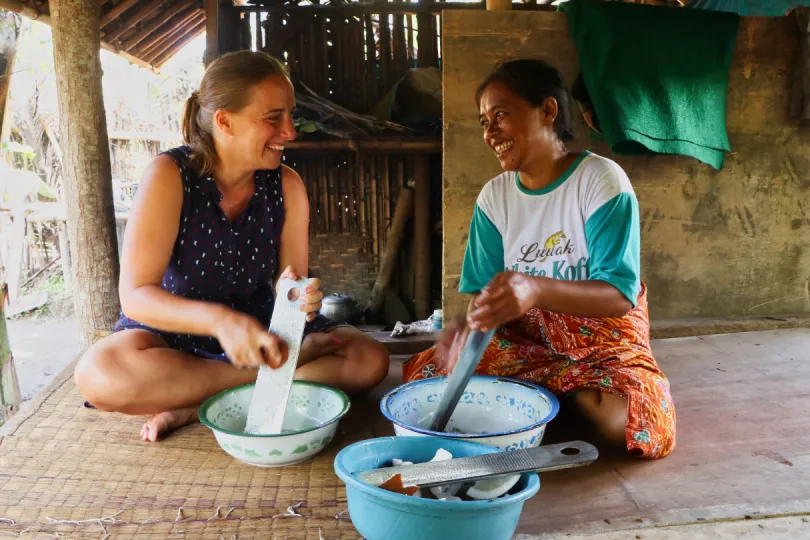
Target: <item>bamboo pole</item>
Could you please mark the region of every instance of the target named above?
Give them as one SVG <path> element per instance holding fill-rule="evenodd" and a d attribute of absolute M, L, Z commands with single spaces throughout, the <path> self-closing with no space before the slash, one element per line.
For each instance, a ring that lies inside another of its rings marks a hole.
<path fill-rule="evenodd" d="M 327 171 L 328 187 L 330 220 L 328 233 L 334 233 L 338 232 L 339 224 L 339 216 L 337 212 L 337 197 L 334 174 L 334 168 L 330 167 Z"/>
<path fill-rule="evenodd" d="M 384 94 L 389 90 L 392 84 L 391 63 L 391 39 L 388 14 L 380 14 L 380 44 L 381 66 L 381 93 Z"/>
<path fill-rule="evenodd" d="M 383 230 L 387 231 L 390 224 L 391 216 L 391 209 L 392 203 L 390 195 L 390 178 L 389 159 L 388 155 L 382 155 L 383 167 L 382 187 L 383 191 Z M 383 237 L 383 248 L 388 243 L 387 232 Z"/>
<path fill-rule="evenodd" d="M 372 18 L 370 14 L 363 15 L 364 22 L 365 38 L 366 64 L 365 66 L 366 72 L 367 99 L 366 103 L 376 102 L 378 98 L 376 64 L 377 66 L 377 53 L 374 39 L 373 24 Z"/>
<path fill-rule="evenodd" d="M 185 9 L 193 5 L 196 0 L 188 0 L 186 1 L 177 3 L 168 10 L 159 14 L 155 17 L 140 30 L 125 40 L 122 44 L 122 48 L 128 51 L 130 50 L 152 34 L 173 17 Z M 197 11 L 199 9 L 194 7 L 189 10 L 189 13 Z"/>
<path fill-rule="evenodd" d="M 370 225 L 372 236 L 372 252 L 375 257 L 379 256 L 379 229 L 378 210 L 377 179 L 376 156 L 371 156 L 370 161 L 370 173 L 369 177 L 370 197 Z"/>
<path fill-rule="evenodd" d="M 206 25 L 204 14 L 202 17 L 195 19 L 193 24 L 189 23 L 184 30 L 169 41 L 164 44 L 157 47 L 148 53 L 145 57 L 148 61 L 158 66 L 162 65 L 166 61 L 174 54 L 180 50 L 184 45 L 205 31 Z"/>
<path fill-rule="evenodd" d="M 356 197 L 358 181 L 356 166 L 353 166 L 348 169 L 348 178 L 347 195 L 350 231 L 359 232 L 359 225 L 356 214 L 357 200 L 357 195 Z M 352 159 L 356 162 L 360 160 L 362 156 L 354 156 Z"/>
<path fill-rule="evenodd" d="M 8 421 L 11 417 L 19 408 L 21 401 L 21 394 L 13 356 L 11 351 L 5 314 L 6 296 L 6 284 L 2 283 L 2 294 L 0 294 L 0 411 L 3 420 Z"/>
<path fill-rule="evenodd" d="M 405 39 L 404 19 L 405 15 L 399 14 L 393 14 L 393 57 L 395 76 L 397 80 L 407 71 L 407 49 Z"/>
<path fill-rule="evenodd" d="M 409 68 L 415 67 L 414 66 L 415 51 L 414 44 L 414 16 L 411 14 L 406 15 L 407 19 L 407 36 Z"/>
<path fill-rule="evenodd" d="M 357 217 L 360 235 L 365 238 L 367 234 L 365 204 L 365 170 L 364 163 L 365 157 L 361 154 L 357 156 L 358 162 L 358 172 L 356 188 L 357 196 L 356 204 L 357 206 Z"/>
<path fill-rule="evenodd" d="M 105 14 L 101 16 L 100 23 L 100 29 L 107 25 L 118 17 L 127 10 L 136 4 L 139 0 L 122 0 Z"/>
<path fill-rule="evenodd" d="M 330 67 L 329 48 L 329 32 L 325 16 L 318 16 L 318 31 L 320 50 L 320 59 L 323 75 L 321 79 L 321 85 L 318 91 L 322 96 L 328 96 L 331 85 L 329 79 L 332 72 Z"/>
<path fill-rule="evenodd" d="M 367 306 L 373 317 L 377 316 L 384 304 L 385 294 L 396 266 L 397 257 L 401 248 L 409 218 L 413 210 L 413 192 L 404 185 L 400 191 L 389 235 L 389 240 L 385 251 L 380 262 L 377 278 L 373 287 Z"/>
<path fill-rule="evenodd" d="M 415 275 L 415 314 L 418 320 L 423 320 L 429 318 L 431 312 L 430 285 L 430 172 L 429 156 L 417 156 L 413 158 L 414 166 L 413 174 L 415 185 L 414 224 L 414 255 L 416 260 Z"/>
<path fill-rule="evenodd" d="M 112 43 L 137 24 L 157 10 L 164 2 L 164 0 L 152 0 L 136 11 L 136 13 L 131 17 L 126 19 L 113 31 L 109 33 L 104 33 L 102 37 L 110 43 Z"/>

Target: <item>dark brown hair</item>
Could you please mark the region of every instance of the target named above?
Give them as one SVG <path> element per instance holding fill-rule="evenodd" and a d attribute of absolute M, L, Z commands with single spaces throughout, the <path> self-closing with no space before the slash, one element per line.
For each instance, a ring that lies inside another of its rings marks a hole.
<path fill-rule="evenodd" d="M 225 54 L 213 61 L 207 69 L 201 81 L 199 90 L 195 90 L 185 103 L 182 121 L 182 132 L 184 141 L 192 150 L 192 166 L 202 174 L 211 173 L 218 160 L 215 149 L 213 137 L 213 114 L 220 109 L 232 112 L 238 112 L 246 106 L 252 88 L 269 77 L 280 74 L 289 80 L 289 75 L 284 65 L 276 58 L 260 51 L 239 51 Z"/>
<path fill-rule="evenodd" d="M 573 126 L 573 117 L 571 109 L 571 95 L 561 73 L 549 63 L 538 59 L 518 59 L 504 62 L 498 65 L 482 82 L 477 89 L 475 97 L 479 108 L 482 96 L 487 87 L 494 82 L 502 82 L 516 94 L 528 102 L 534 107 L 542 106 L 547 97 L 553 97 L 558 103 L 558 112 L 553 125 L 556 134 L 563 143 L 574 139 Z"/>

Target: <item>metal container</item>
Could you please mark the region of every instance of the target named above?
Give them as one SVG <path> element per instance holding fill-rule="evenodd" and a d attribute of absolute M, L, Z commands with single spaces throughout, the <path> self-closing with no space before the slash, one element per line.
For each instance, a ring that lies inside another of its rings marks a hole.
<path fill-rule="evenodd" d="M 352 298 L 348 296 L 335 293 L 327 296 L 323 299 L 320 314 L 329 319 L 338 322 L 348 322 L 356 316 L 358 312 L 358 308 Z"/>

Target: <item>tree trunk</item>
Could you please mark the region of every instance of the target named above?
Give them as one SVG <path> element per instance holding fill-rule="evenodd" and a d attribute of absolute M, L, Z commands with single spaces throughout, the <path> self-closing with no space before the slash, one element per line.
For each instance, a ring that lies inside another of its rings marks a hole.
<path fill-rule="evenodd" d="M 80 344 L 83 349 L 110 332 L 118 317 L 120 306 L 117 290 L 119 266 L 114 213 L 109 148 L 105 112 L 102 96 L 99 25 L 99 0 L 51 0 L 50 5 L 53 36 L 53 45 L 61 132 L 64 136 L 62 142 L 64 191 L 66 200 L 68 232 L 72 263 L 74 307 L 80 330 Z"/>
<path fill-rule="evenodd" d="M 11 118 L 6 115 L 8 111 L 7 100 L 13 65 L 17 47 L 17 43 L 20 29 L 18 23 L 18 19 L 14 13 L 8 11 L 0 10 L 0 138 L 7 133 L 7 128 L 10 124 Z"/>

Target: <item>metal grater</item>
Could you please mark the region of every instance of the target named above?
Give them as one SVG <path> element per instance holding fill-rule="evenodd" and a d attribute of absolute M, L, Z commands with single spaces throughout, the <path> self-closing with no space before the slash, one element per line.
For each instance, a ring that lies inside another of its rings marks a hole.
<path fill-rule="evenodd" d="M 303 277 L 298 282 L 286 279 L 279 282 L 278 292 L 274 305 L 269 331 L 284 341 L 288 347 L 288 359 L 278 370 L 265 365 L 260 366 L 246 422 L 245 432 L 257 434 L 276 434 L 281 433 L 298 358 L 307 317 L 307 313 L 300 311 L 301 301 L 288 301 L 288 294 L 294 289 L 299 288 L 302 299 L 305 287 L 311 282 Z"/>
<path fill-rule="evenodd" d="M 499 452 L 490 454 L 403 466 L 381 468 L 355 473 L 359 481 L 378 487 L 396 475 L 400 475 L 404 486 L 432 487 L 476 481 L 486 478 L 526 472 L 544 472 L 588 465 L 594 462 L 598 457 L 598 450 L 591 444 L 581 441 L 575 441 L 567 443 L 544 446 L 510 452 Z"/>
<path fill-rule="evenodd" d="M 446 379 L 444 389 L 430 429 L 435 432 L 444 432 L 447 425 L 455 409 L 478 365 L 487 347 L 494 336 L 495 330 L 493 329 L 486 332 L 476 331 L 471 331 L 455 367 Z"/>

